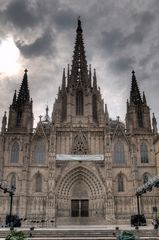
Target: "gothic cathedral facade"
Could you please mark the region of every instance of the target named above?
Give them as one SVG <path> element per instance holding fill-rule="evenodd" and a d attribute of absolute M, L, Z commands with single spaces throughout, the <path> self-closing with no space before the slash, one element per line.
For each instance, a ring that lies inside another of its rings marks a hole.
<path fill-rule="evenodd" d="M 141 96 L 134 70 L 132 74 L 130 97 L 127 102 L 126 119 L 125 125 L 119 118 L 111 120 L 101 95 L 101 91 L 97 84 L 96 71 L 88 67 L 84 49 L 83 32 L 80 19 L 78 21 L 73 58 L 71 67 L 63 71 L 62 83 L 55 101 L 51 119 L 46 108 L 46 116 L 40 119 L 35 129 L 33 131 L 33 113 L 32 109 L 33 103 L 29 91 L 27 69 L 25 71 L 21 86 L 18 94 L 14 93 L 13 100 L 9 109 L 8 120 L 5 112 L 3 119 L 0 140 L 0 180 L 16 187 L 13 202 L 13 214 L 17 214 L 27 221 L 41 221 L 45 223 L 68 224 L 96 224 L 129 223 L 131 215 L 137 213 L 137 206 L 135 193 L 138 186 L 142 185 L 151 177 L 157 175 L 157 164 L 155 155 L 154 140 L 157 135 L 157 124 L 154 114 L 151 127 L 150 109 L 147 104 L 145 94 Z M 151 218 L 152 208 L 159 203 L 159 195 L 157 189 L 144 195 L 141 200 L 141 210 L 147 218 Z M 9 196 L 0 191 L 0 211 L 1 221 L 9 211 Z"/>

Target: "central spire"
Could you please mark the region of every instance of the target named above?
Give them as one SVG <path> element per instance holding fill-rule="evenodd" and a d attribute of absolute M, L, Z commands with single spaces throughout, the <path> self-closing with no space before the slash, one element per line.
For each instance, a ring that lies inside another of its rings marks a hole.
<path fill-rule="evenodd" d="M 81 87 L 87 88 L 90 84 L 89 81 L 87 65 L 87 61 L 86 59 L 84 46 L 83 37 L 83 32 L 80 18 L 78 18 L 77 25 L 76 33 L 76 37 L 74 51 L 72 63 L 72 66 L 70 78 L 68 84 L 70 87 L 74 87 L 76 88 L 80 86 Z"/>

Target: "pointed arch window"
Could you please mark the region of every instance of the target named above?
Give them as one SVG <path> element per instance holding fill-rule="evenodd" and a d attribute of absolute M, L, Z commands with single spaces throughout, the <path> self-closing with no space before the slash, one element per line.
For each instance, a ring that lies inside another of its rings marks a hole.
<path fill-rule="evenodd" d="M 19 144 L 16 142 L 15 142 L 12 147 L 11 152 L 11 163 L 17 163 L 19 160 Z"/>
<path fill-rule="evenodd" d="M 116 144 L 115 142 L 114 149 L 114 163 L 119 164 L 124 164 L 125 162 L 124 146 L 125 145 L 121 142 L 117 142 Z"/>
<path fill-rule="evenodd" d="M 137 115 L 138 117 L 138 123 L 140 128 L 143 128 L 143 118 L 141 109 L 139 107 Z"/>
<path fill-rule="evenodd" d="M 37 173 L 35 176 L 35 192 L 41 192 L 42 190 L 42 177 L 40 173 Z"/>
<path fill-rule="evenodd" d="M 81 91 L 77 91 L 76 96 L 76 115 L 83 115 L 83 111 L 84 113 L 83 108 L 83 92 Z"/>
<path fill-rule="evenodd" d="M 20 124 L 22 116 L 22 112 L 20 111 L 17 112 L 16 126 L 20 126 Z"/>
<path fill-rule="evenodd" d="M 118 180 L 117 184 L 119 184 L 117 186 L 118 192 L 124 192 L 124 178 L 122 174 L 120 174 L 119 173 L 118 177 L 117 181 Z"/>
<path fill-rule="evenodd" d="M 97 98 L 95 94 L 92 96 L 92 107 L 93 115 L 93 119 L 97 121 Z"/>
<path fill-rule="evenodd" d="M 14 174 L 12 174 L 10 182 L 10 186 L 16 188 L 16 175 Z"/>
<path fill-rule="evenodd" d="M 87 141 L 85 136 L 83 135 L 77 135 L 74 140 L 73 149 L 73 154 L 77 154 L 81 155 L 80 154 L 82 155 L 87 154 Z"/>
<path fill-rule="evenodd" d="M 141 161 L 141 163 L 148 163 L 148 152 L 147 145 L 144 143 L 143 142 L 140 146 Z"/>
<path fill-rule="evenodd" d="M 45 161 L 45 141 L 43 139 L 39 139 L 35 144 L 34 151 L 34 163 L 37 164 L 43 164 Z"/>

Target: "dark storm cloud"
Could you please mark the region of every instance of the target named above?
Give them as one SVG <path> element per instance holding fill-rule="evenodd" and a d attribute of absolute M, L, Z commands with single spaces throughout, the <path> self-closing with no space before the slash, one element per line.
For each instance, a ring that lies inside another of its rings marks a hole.
<path fill-rule="evenodd" d="M 141 67 L 145 67 L 146 65 L 151 63 L 152 59 L 153 59 L 157 56 L 155 55 L 158 55 L 159 44 L 158 40 L 156 44 L 154 44 L 154 41 L 151 46 L 150 48 L 149 46 L 149 52 L 142 57 L 139 62 L 139 64 Z"/>
<path fill-rule="evenodd" d="M 111 31 L 107 32 L 106 31 L 102 33 L 102 42 L 101 42 L 103 47 L 111 54 L 114 50 L 115 52 L 115 49 L 119 47 L 119 43 L 123 40 L 124 37 L 123 34 L 120 29 L 112 29 Z"/>
<path fill-rule="evenodd" d="M 113 28 L 109 31 L 106 31 L 102 32 L 101 45 L 107 52 L 111 54 L 115 51 L 121 51 L 126 48 L 133 45 L 139 45 L 143 43 L 148 35 L 152 25 L 155 20 L 155 16 L 150 12 L 146 11 L 139 14 L 140 13 L 132 15 L 132 19 L 135 23 L 134 29 L 131 25 L 130 30 L 126 31 L 124 30 L 126 29 L 117 28 Z M 128 34 L 126 33 L 129 31 L 131 32 Z"/>
<path fill-rule="evenodd" d="M 68 9 L 63 10 L 61 9 L 57 12 L 56 13 L 53 18 L 53 20 L 59 30 L 61 28 L 62 30 L 67 29 L 71 27 L 73 27 L 73 25 L 75 22 L 78 16 L 78 14 L 73 11 L 72 10 L 68 8 Z"/>
<path fill-rule="evenodd" d="M 18 41 L 16 42 L 16 46 L 18 47 L 20 51 L 24 56 L 28 58 L 34 56 L 32 57 L 37 57 L 42 55 L 43 56 L 49 56 L 55 54 L 56 49 L 54 45 L 53 46 L 54 40 L 54 39 L 53 35 L 50 30 L 46 30 L 48 31 L 44 32 L 42 36 L 36 39 L 33 43 L 29 44 L 25 44 L 24 42 Z"/>
<path fill-rule="evenodd" d="M 31 2 L 27 0 L 25 1 L 17 0 L 13 0 L 7 7 L 4 11 L 3 14 L 7 21 L 9 21 L 16 27 L 20 27 L 18 28 L 24 29 L 24 28 L 33 26 L 38 23 L 39 19 L 37 17 L 34 13 L 33 9 L 30 7 L 29 6 L 29 2 Z"/>
<path fill-rule="evenodd" d="M 28 58 L 32 56 L 36 57 L 43 56 L 47 56 L 55 53 L 56 49 L 55 45 L 56 43 L 55 39 L 55 35 L 53 36 L 52 32 L 58 32 L 58 37 L 60 34 L 60 30 L 62 34 L 65 29 L 72 29 L 73 25 L 76 20 L 78 15 L 68 6 L 64 6 L 64 4 L 56 0 L 34 0 L 36 1 L 28 0 L 23 1 L 21 0 L 14 0 L 9 2 L 5 9 L 1 10 L 1 15 L 0 19 L 4 21 L 8 27 L 8 29 L 14 33 L 16 45 L 19 49 L 21 53 L 24 57 Z M 44 32 L 44 34 L 37 38 L 40 32 Z M 11 25 L 14 26 L 11 30 Z M 18 31 L 18 37 L 16 36 Z"/>
<path fill-rule="evenodd" d="M 0 19 L 6 23 L 10 23 L 16 28 L 20 29 L 22 31 L 27 29 L 25 28 L 43 27 L 50 24 L 50 23 L 49 19 L 58 11 L 59 5 L 59 1 L 57 0 L 33 0 L 35 1 L 29 0 L 12 0 L 7 6 L 5 9 L 1 10 L 0 15 Z M 39 25 L 42 23 L 43 26 Z"/>
<path fill-rule="evenodd" d="M 120 58 L 110 62 L 109 65 L 109 67 L 113 70 L 111 71 L 120 72 L 132 70 L 135 63 L 135 59 L 132 57 L 122 57 Z"/>
<path fill-rule="evenodd" d="M 148 11 L 144 11 L 144 12 L 137 14 L 134 15 L 132 19 L 137 22 L 136 27 L 135 25 L 134 31 L 123 40 L 123 47 L 124 45 L 133 44 L 141 44 L 146 38 L 149 34 L 149 32 L 153 23 L 155 20 L 155 15 Z"/>
<path fill-rule="evenodd" d="M 71 59 L 74 42 L 77 20 L 78 16 L 81 16 L 87 60 L 98 70 L 99 75 L 99 81 L 103 88 L 103 93 L 106 89 L 111 93 L 117 93 L 123 91 L 124 81 L 130 73 L 134 66 L 137 73 L 137 80 L 145 85 L 143 90 L 149 89 L 148 84 L 154 82 L 158 83 L 158 62 L 159 56 L 158 51 L 159 14 L 158 16 L 159 6 L 159 0 L 154 1 L 152 0 L 122 0 L 118 1 L 114 0 L 87 0 L 21 0 L 0 0 L 5 4 L 0 3 L 0 36 L 5 40 L 8 35 L 12 36 L 21 53 L 19 62 L 21 66 L 21 71 L 23 74 L 23 68 L 29 68 L 30 89 L 34 100 L 34 113 L 35 117 L 41 115 L 40 111 L 41 105 L 46 104 L 46 98 L 52 107 L 52 105 L 57 92 L 58 86 L 62 76 L 62 69 Z M 120 105 L 120 115 L 125 114 L 125 102 L 122 95 L 122 100 L 124 105 L 122 110 L 121 97 L 117 94 L 113 97 L 113 101 Z M 9 105 L 6 101 L 5 95 L 11 99 L 14 92 L 15 87 L 12 85 L 13 91 L 7 95 L 7 85 L 5 85 L 4 96 L 1 96 L 1 102 L 6 104 L 6 109 Z M 108 104 L 110 109 L 114 109 L 112 96 L 103 95 Z M 109 89 L 109 81 L 105 81 L 105 76 L 110 74 L 111 79 L 111 86 Z M 156 95 L 151 97 L 158 99 L 157 91 L 155 87 Z M 0 73 L 0 81 L 3 81 L 3 74 Z M 43 75 L 39 70 L 43 65 Z M 13 76 L 13 84 L 17 85 Z M 129 93 L 125 93 L 125 97 L 129 95 Z M 37 88 L 37 81 L 38 83 L 38 91 Z M 43 55 L 45 59 L 41 58 Z"/>
<path fill-rule="evenodd" d="M 156 70 L 159 71 L 159 61 L 155 61 L 152 66 L 152 70 Z"/>

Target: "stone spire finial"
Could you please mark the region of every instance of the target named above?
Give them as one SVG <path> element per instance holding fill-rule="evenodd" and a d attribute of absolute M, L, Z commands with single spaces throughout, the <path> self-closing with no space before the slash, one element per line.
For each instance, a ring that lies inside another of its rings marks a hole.
<path fill-rule="evenodd" d="M 65 90 L 66 86 L 66 82 L 65 71 L 65 67 L 63 70 L 62 84 L 62 88 L 60 89 Z"/>
<path fill-rule="evenodd" d="M 4 115 L 2 119 L 2 126 L 1 131 L 3 134 L 6 130 L 7 120 L 6 112 L 5 110 Z"/>
<path fill-rule="evenodd" d="M 16 90 L 15 90 L 13 98 L 12 105 L 15 105 L 16 103 L 16 97 L 17 99 L 16 94 Z"/>
<path fill-rule="evenodd" d="M 82 31 L 81 23 L 80 16 L 78 18 L 78 23 L 76 32 L 78 32 L 82 33 L 83 29 Z"/>
<path fill-rule="evenodd" d="M 157 134 L 158 131 L 157 126 L 157 121 L 154 113 L 153 112 L 152 121 L 153 133 Z"/>
<path fill-rule="evenodd" d="M 146 105 L 147 105 L 146 97 L 144 91 L 143 93 L 143 104 Z"/>
<path fill-rule="evenodd" d="M 120 120 L 120 116 L 117 116 L 117 122 L 121 121 Z"/>
<path fill-rule="evenodd" d="M 68 63 L 67 74 L 67 87 L 71 86 L 70 85 L 70 67 Z"/>
<path fill-rule="evenodd" d="M 135 72 L 136 71 L 132 70 L 132 74 L 135 78 Z"/>
<path fill-rule="evenodd" d="M 42 117 L 42 115 L 39 116 L 39 120 L 41 123 Z"/>
<path fill-rule="evenodd" d="M 50 118 L 48 113 L 49 111 L 48 105 L 47 104 L 46 109 L 45 121 L 48 122 L 50 121 Z"/>
<path fill-rule="evenodd" d="M 94 69 L 93 83 L 93 89 L 97 89 L 97 80 L 96 73 L 96 69 Z"/>
<path fill-rule="evenodd" d="M 91 88 L 92 84 L 92 77 L 91 64 L 89 66 L 89 73 L 88 71 L 89 75 L 89 85 Z"/>

